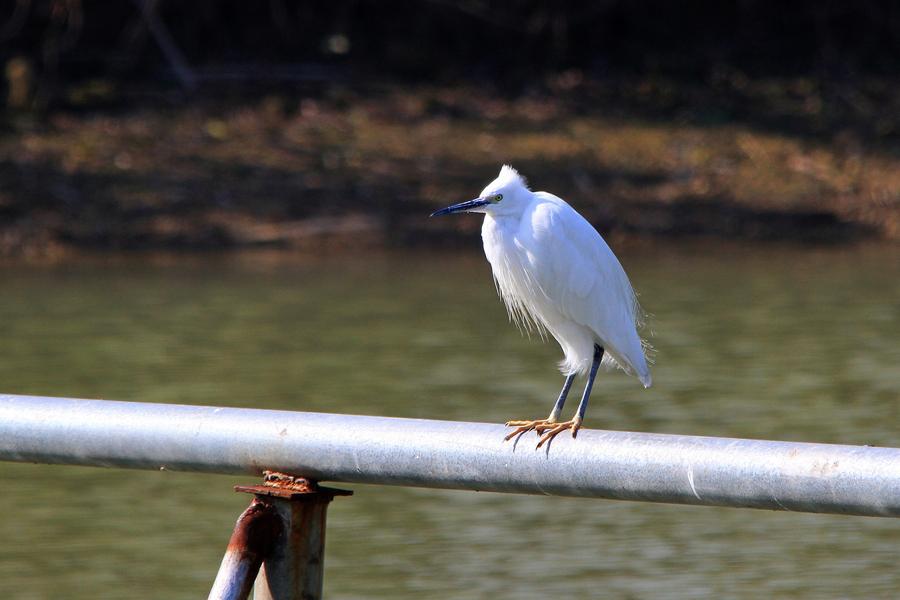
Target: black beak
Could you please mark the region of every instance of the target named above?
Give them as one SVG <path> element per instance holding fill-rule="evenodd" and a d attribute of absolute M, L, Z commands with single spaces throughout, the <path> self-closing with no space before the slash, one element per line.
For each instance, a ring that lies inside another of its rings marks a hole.
<path fill-rule="evenodd" d="M 431 213 L 430 217 L 440 216 L 458 212 L 464 212 L 490 203 L 490 201 L 482 198 L 477 198 L 472 200 L 456 204 L 436 211 Z"/>

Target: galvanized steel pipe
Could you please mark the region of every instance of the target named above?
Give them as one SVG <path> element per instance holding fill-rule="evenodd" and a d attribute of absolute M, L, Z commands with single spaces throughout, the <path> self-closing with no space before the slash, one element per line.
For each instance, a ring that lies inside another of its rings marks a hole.
<path fill-rule="evenodd" d="M 535 451 L 533 433 L 515 443 L 502 441 L 507 430 L 503 425 L 249 409 L 0 395 L 0 460 L 26 462 L 260 475 L 265 468 L 325 481 L 539 494 L 877 516 L 900 517 L 900 449 L 890 448 L 588 430 L 582 430 L 576 440 L 562 434 L 547 448 Z"/>
<path fill-rule="evenodd" d="M 247 600 L 264 559 L 273 552 L 283 536 L 278 509 L 271 503 L 255 499 L 238 518 L 223 559 L 207 600 Z"/>

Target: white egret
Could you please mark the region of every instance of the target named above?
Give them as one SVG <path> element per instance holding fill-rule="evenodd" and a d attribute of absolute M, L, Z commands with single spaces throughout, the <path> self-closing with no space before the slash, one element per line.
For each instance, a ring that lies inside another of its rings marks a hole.
<path fill-rule="evenodd" d="M 644 345 L 637 332 L 641 322 L 641 311 L 628 278 L 619 261 L 594 227 L 562 199 L 547 192 L 532 192 L 515 169 L 503 165 L 498 177 L 483 190 L 478 198 L 436 211 L 431 216 L 462 212 L 484 212 L 482 235 L 485 254 L 491 266 L 496 286 L 512 320 L 523 328 L 549 332 L 561 346 L 565 357 L 559 366 L 566 380 L 551 413 L 546 419 L 510 421 L 505 424 L 516 428 L 505 440 L 534 429 L 540 437 L 537 448 L 564 430 L 571 430 L 574 438 L 582 424 L 595 376 L 600 365 L 617 366 L 636 376 L 645 387 L 652 385 Z M 570 421 L 560 422 L 559 417 L 575 375 L 587 375 L 587 381 L 576 413 Z"/>

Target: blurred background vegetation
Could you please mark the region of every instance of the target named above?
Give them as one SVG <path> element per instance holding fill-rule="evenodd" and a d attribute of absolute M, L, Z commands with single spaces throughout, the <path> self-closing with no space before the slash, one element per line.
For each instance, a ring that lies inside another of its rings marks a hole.
<path fill-rule="evenodd" d="M 5 108 L 0 126 L 0 255 L 52 257 L 83 250 L 198 249 L 265 247 L 306 249 L 469 243 L 480 225 L 473 219 L 428 221 L 430 209 L 474 196 L 505 161 L 517 166 L 536 186 L 566 197 L 608 236 L 692 236 L 832 242 L 873 238 L 900 239 L 900 6 L 895 2 L 666 2 L 662 0 L 581 2 L 394 1 L 337 0 L 327 3 L 138 0 L 115 3 L 80 0 L 14 0 L 0 8 L 0 58 L 4 64 Z"/>

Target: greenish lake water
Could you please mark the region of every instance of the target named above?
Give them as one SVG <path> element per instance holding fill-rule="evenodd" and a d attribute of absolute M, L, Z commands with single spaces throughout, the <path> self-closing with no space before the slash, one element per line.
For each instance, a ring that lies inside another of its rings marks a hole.
<path fill-rule="evenodd" d="M 313 259 L 256 257 L 91 260 L 63 266 L 0 266 L 0 392 L 486 421 L 545 416 L 563 380 L 554 367 L 561 355 L 556 343 L 524 338 L 508 323 L 482 255 L 472 252 L 379 254 Z M 357 493 L 330 506 L 325 591 L 329 598 L 758 598 L 896 598 L 900 592 L 900 523 L 896 520 L 350 485 Z M 619 371 L 599 376 L 585 426 L 656 432 L 900 446 L 900 247 L 881 245 L 847 248 L 757 247 L 663 244 L 619 253 L 651 317 L 652 343 L 657 349 L 653 388 L 646 390 Z M 233 524 L 249 499 L 230 490 L 248 478 L 0 463 L 0 598 L 203 598 L 208 593 Z"/>

